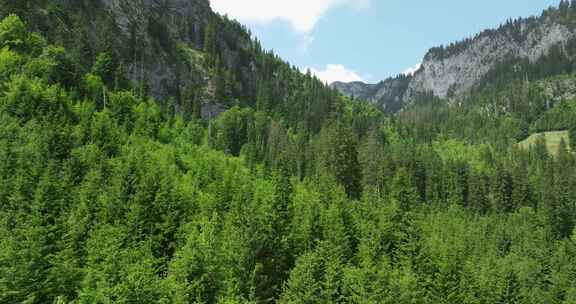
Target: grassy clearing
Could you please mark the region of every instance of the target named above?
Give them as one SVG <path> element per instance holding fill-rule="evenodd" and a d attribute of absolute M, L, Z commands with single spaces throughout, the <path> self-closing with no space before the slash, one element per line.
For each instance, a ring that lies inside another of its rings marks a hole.
<path fill-rule="evenodd" d="M 569 131 L 551 131 L 549 132 L 545 132 L 537 133 L 533 134 L 525 140 L 518 143 L 518 146 L 524 149 L 528 149 L 536 144 L 539 137 L 543 136 L 546 142 L 547 148 L 550 154 L 557 155 L 560 144 L 563 139 L 569 148 L 570 144 Z"/>

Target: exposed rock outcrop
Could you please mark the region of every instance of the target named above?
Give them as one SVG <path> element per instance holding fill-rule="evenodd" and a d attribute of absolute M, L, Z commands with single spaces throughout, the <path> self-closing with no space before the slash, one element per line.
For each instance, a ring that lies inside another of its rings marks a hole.
<path fill-rule="evenodd" d="M 545 19 L 537 25 L 531 25 L 526 21 L 521 21 L 521 39 L 516 39 L 511 29 L 487 35 L 482 35 L 475 39 L 463 50 L 445 58 L 435 56 L 434 52 L 429 52 L 424 59 L 422 67 L 414 76 L 408 87 L 406 98 L 410 98 L 414 92 L 430 92 L 439 97 L 444 98 L 451 94 L 461 94 L 470 90 L 492 69 L 499 63 L 510 57 L 526 59 L 533 63 L 555 46 L 569 41 L 575 37 L 576 32 L 565 25 L 557 23 L 550 19 Z"/>
<path fill-rule="evenodd" d="M 464 94 L 479 86 L 486 76 L 500 64 L 511 59 L 525 60 L 533 64 L 546 55 L 554 48 L 566 51 L 566 45 L 572 45 L 576 38 L 576 29 L 571 21 L 572 16 L 568 16 L 554 7 L 543 13 L 541 17 L 534 17 L 510 21 L 496 30 L 487 30 L 470 39 L 444 47 L 433 48 L 425 55 L 420 69 L 411 76 L 392 78 L 383 81 L 377 84 L 365 84 L 356 82 L 351 84 L 337 83 L 331 85 L 347 96 L 353 95 L 358 98 L 380 105 L 385 108 L 400 109 L 411 102 L 418 94 L 427 93 L 442 98 Z M 564 56 L 571 56 L 567 51 Z"/>

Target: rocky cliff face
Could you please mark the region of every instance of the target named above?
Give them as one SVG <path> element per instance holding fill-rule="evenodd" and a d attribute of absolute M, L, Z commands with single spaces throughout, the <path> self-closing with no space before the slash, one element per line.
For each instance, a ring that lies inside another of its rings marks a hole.
<path fill-rule="evenodd" d="M 345 83 L 347 82 L 335 82 L 329 85 L 336 89 L 346 96 L 355 98 L 367 101 L 374 103 L 378 101 L 376 97 L 376 93 L 378 89 L 382 82 L 375 84 L 368 84 L 360 81 Z"/>
<path fill-rule="evenodd" d="M 389 79 L 374 85 L 355 83 L 351 85 L 339 83 L 332 86 L 347 95 L 353 94 L 367 101 L 379 104 L 385 107 L 400 100 L 404 105 L 410 102 L 419 93 L 431 93 L 436 96 L 442 98 L 464 94 L 478 86 L 485 76 L 501 63 L 512 58 L 525 60 L 533 64 L 549 53 L 551 49 L 557 47 L 565 50 L 565 45 L 570 43 L 576 39 L 576 32 L 573 26 L 553 14 L 558 12 L 553 10 L 538 18 L 522 19 L 514 22 L 510 22 L 497 30 L 488 30 L 471 39 L 445 47 L 431 49 L 423 59 L 422 66 L 412 77 Z"/>
<path fill-rule="evenodd" d="M 161 99 L 167 96 L 178 96 L 185 87 L 193 84 L 203 82 L 207 74 L 190 60 L 195 60 L 183 55 L 186 51 L 201 47 L 206 26 L 213 15 L 208 0 L 172 0 L 168 1 L 144 0 L 125 1 L 121 0 L 101 0 L 104 9 L 107 13 L 116 30 L 116 42 L 121 45 L 131 45 L 124 50 L 124 60 L 126 64 L 127 77 L 135 83 L 145 81 L 152 95 Z"/>
<path fill-rule="evenodd" d="M 556 23 L 550 18 L 537 25 L 533 26 L 523 21 L 520 26 L 521 39 L 516 39 L 510 30 L 489 35 L 483 35 L 474 40 L 463 50 L 446 58 L 438 58 L 431 52 L 425 57 L 420 71 L 416 73 L 408 88 L 407 99 L 415 92 L 430 92 L 439 97 L 444 98 L 451 94 L 459 95 L 470 90 L 492 69 L 499 63 L 510 57 L 526 59 L 533 64 L 542 56 L 548 53 L 551 48 L 559 44 L 567 42 L 574 38 L 576 32 L 565 25 Z"/>
<path fill-rule="evenodd" d="M 361 82 L 344 83 L 342 82 L 336 82 L 330 85 L 347 96 L 381 105 L 384 110 L 388 112 L 395 112 L 402 108 L 405 94 L 412 77 L 410 76 L 400 75 L 400 76 L 382 81 L 376 84 L 368 84 Z"/>
<path fill-rule="evenodd" d="M 227 69 L 235 72 L 236 80 L 242 83 L 244 91 L 252 93 L 254 85 L 255 72 L 250 64 L 254 58 L 250 34 L 238 23 L 219 16 L 212 11 L 208 0 L 46 0 L 35 2 L 31 9 L 24 9 L 16 2 L 12 5 L 0 6 L 0 17 L 15 12 L 24 19 L 33 31 L 41 32 L 52 43 L 65 46 L 67 50 L 75 55 L 75 61 L 80 62 L 78 74 L 88 73 L 97 55 L 105 52 L 113 56 L 121 65 L 127 79 L 140 86 L 159 101 L 165 101 L 170 98 L 180 101 L 187 90 L 197 90 L 193 93 L 198 95 L 199 88 L 208 88 L 215 77 L 214 72 L 207 70 L 206 55 L 203 51 L 206 33 L 210 26 L 218 29 L 214 37 L 215 51 L 218 55 L 220 69 Z M 218 102 L 209 96 L 204 96 L 207 102 Z"/>
<path fill-rule="evenodd" d="M 142 30 L 149 29 L 152 23 L 163 23 L 167 31 L 173 36 L 185 42 L 197 44 L 202 42 L 198 39 L 202 34 L 202 30 L 212 15 L 208 0 L 173 0 L 169 1 L 141 0 L 126 1 L 120 0 L 101 0 L 104 7 L 114 18 L 116 24 L 124 35 L 129 36 L 133 29 Z"/>

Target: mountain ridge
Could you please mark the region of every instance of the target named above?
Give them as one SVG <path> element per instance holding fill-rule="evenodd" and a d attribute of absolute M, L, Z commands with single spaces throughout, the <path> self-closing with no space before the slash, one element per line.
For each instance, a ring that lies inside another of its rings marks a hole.
<path fill-rule="evenodd" d="M 424 57 L 420 69 L 412 75 L 401 75 L 383 80 L 376 84 L 355 83 L 351 84 L 337 82 L 330 85 L 345 95 L 364 100 L 379 105 L 386 110 L 396 112 L 412 102 L 414 98 L 421 94 L 429 94 L 442 98 L 464 95 L 477 88 L 490 83 L 492 79 L 487 79 L 490 74 L 506 62 L 514 69 L 514 64 L 519 64 L 526 69 L 552 53 L 557 53 L 571 63 L 575 53 L 574 41 L 576 37 L 574 22 L 576 15 L 576 4 L 563 1 L 559 7 L 552 7 L 544 11 L 541 16 L 509 20 L 497 29 L 486 30 L 472 37 L 450 45 L 431 48 Z M 531 73 L 518 69 L 515 74 Z"/>
<path fill-rule="evenodd" d="M 76 63 L 72 72 L 78 82 L 100 58 L 112 75 L 106 77 L 107 86 L 111 89 L 126 81 L 136 85 L 134 89 L 139 97 L 151 97 L 160 102 L 173 104 L 176 112 L 192 112 L 192 116 L 210 120 L 232 106 L 251 107 L 264 111 L 279 110 L 292 121 L 307 117 L 314 130 L 318 130 L 334 104 L 340 102 L 341 96 L 312 75 L 307 75 L 264 48 L 244 25 L 212 11 L 208 0 L 137 0 L 133 1 L 105 0 L 84 1 L 64 0 L 20 1 L 0 0 L 0 17 L 16 14 L 22 17 L 30 30 L 42 34 L 49 42 L 67 48 L 70 61 Z"/>
<path fill-rule="evenodd" d="M 248 303 L 252 304 L 341 303 L 576 303 L 576 153 L 576 76 L 558 49 L 532 63 L 508 58 L 483 77 L 489 85 L 460 101 L 423 96 L 393 118 L 368 103 L 347 98 L 260 47 L 240 25 L 210 13 L 205 7 L 183 22 L 172 9 L 155 9 L 156 5 L 192 3 L 181 0 L 0 0 L 0 16 L 10 7 L 25 17 L 10 13 L 0 21 L 0 303 L 57 304 L 113 303 Z M 413 78 L 404 76 L 372 86 L 391 96 L 405 94 Z M 143 76 L 155 72 L 156 60 L 167 64 L 156 79 L 174 81 L 166 99 L 154 99 L 161 91 Z M 210 121 L 197 116 L 198 100 L 227 109 L 211 109 Z M 542 80 L 513 79 L 528 73 L 533 78 L 556 73 L 560 75 Z M 396 104 L 387 104 L 388 111 L 404 104 L 399 97 Z M 128 25 L 136 18 L 136 33 Z M 549 146 L 540 134 L 555 141 Z"/>

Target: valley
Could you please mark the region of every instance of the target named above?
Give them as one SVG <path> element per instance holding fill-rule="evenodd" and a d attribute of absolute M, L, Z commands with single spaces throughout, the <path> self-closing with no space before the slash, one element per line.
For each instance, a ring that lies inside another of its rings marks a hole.
<path fill-rule="evenodd" d="M 483 31 L 472 38 L 429 50 L 419 71 L 370 84 L 360 82 L 327 84 L 310 72 L 304 72 L 265 47 L 242 23 L 213 11 L 208 0 L 34 0 L 0 0 L 0 303 L 57 304 L 112 303 L 376 303 L 380 304 L 449 303 L 576 303 L 576 154 L 576 1 L 563 1 L 536 16 L 507 21 L 500 28 Z"/>

